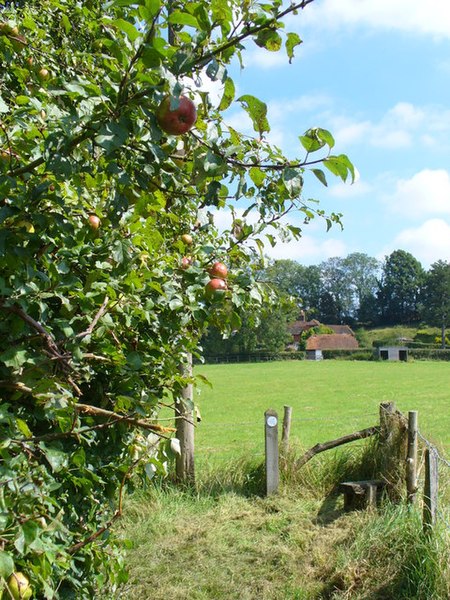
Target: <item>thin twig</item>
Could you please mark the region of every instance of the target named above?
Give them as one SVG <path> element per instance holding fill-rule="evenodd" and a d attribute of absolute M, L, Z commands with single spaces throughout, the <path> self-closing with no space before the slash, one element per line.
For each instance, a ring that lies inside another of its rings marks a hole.
<path fill-rule="evenodd" d="M 96 314 L 93 320 L 89 326 L 84 332 L 79 333 L 74 337 L 78 338 L 82 338 L 87 336 L 91 334 L 99 320 L 103 315 L 106 311 L 106 308 L 110 298 L 106 295 L 104 300 L 100 308 Z"/>

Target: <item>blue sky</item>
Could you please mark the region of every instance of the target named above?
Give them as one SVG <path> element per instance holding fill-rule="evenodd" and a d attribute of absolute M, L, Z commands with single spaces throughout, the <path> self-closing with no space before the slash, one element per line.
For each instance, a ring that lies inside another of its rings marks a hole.
<path fill-rule="evenodd" d="M 335 152 L 347 154 L 359 171 L 359 179 L 354 185 L 344 185 L 330 175 L 328 188 L 322 187 L 312 175 L 305 179 L 304 198 L 318 198 L 323 209 L 343 213 L 344 231 L 336 227 L 326 234 L 324 223 L 318 221 L 306 226 L 301 240 L 279 245 L 267 253 L 275 258 L 293 258 L 304 264 L 316 264 L 333 256 L 345 256 L 352 252 L 363 252 L 380 260 L 399 247 L 410 252 L 427 268 L 437 259 L 450 260 L 450 0 L 316 0 L 297 16 L 289 18 L 286 31 L 297 31 L 304 43 L 296 49 L 294 61 L 290 65 L 284 53 L 270 53 L 249 44 L 244 57 L 245 69 L 232 74 L 240 94 L 251 93 L 267 103 L 271 131 L 268 137 L 290 157 L 302 156 L 297 136 L 313 125 L 331 130 L 336 140 Z M 250 122 L 237 105 L 227 115 L 228 122 L 243 131 L 252 131 Z"/>

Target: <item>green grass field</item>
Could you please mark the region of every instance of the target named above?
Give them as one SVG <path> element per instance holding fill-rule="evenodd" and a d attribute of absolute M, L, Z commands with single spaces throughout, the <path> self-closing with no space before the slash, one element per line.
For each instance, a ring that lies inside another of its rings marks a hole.
<path fill-rule="evenodd" d="M 289 469 L 282 473 L 280 493 L 267 497 L 262 496 L 264 410 L 274 408 L 282 415 L 284 403 L 293 406 L 292 441 L 296 440 L 293 456 L 301 449 L 377 423 L 379 402 L 394 400 L 402 411 L 418 410 L 421 430 L 426 437 L 441 445 L 443 452 L 449 450 L 449 364 L 428 362 L 392 363 L 325 361 L 316 363 L 303 361 L 232 365 L 198 366 L 195 372 L 209 378 L 212 388 L 201 382 L 197 400 L 203 418 L 196 431 L 196 486 L 187 488 L 160 481 L 126 499 L 124 516 L 118 525 L 120 535 L 133 541 L 126 560 L 131 580 L 114 597 L 122 599 L 137 598 L 199 600 L 445 600 L 450 597 L 448 509 L 449 474 L 444 472 L 440 485 L 441 515 L 431 540 L 422 535 L 420 502 L 413 508 L 384 501 L 378 510 L 344 512 L 342 497 L 332 493 L 337 482 L 355 476 L 370 463 L 371 441 L 345 445 L 339 453 L 325 452 L 299 470 Z"/>
<path fill-rule="evenodd" d="M 417 362 L 400 363 L 344 361 L 295 361 L 235 364 L 205 365 L 196 367 L 196 373 L 207 377 L 213 387 L 200 383 L 195 401 L 199 405 L 202 418 L 196 430 L 196 452 L 198 461 L 224 459 L 251 454 L 262 454 L 264 448 L 263 431 L 265 410 L 269 408 L 277 410 L 281 421 L 285 404 L 293 407 L 291 437 L 293 444 L 305 448 L 378 423 L 379 403 L 392 400 L 405 415 L 408 410 L 419 410 L 419 427 L 422 434 L 446 451 L 450 451 L 450 364 L 442 362 Z"/>

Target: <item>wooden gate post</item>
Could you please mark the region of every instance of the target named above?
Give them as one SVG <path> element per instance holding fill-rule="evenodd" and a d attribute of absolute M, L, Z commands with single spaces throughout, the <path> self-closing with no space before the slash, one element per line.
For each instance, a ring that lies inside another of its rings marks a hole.
<path fill-rule="evenodd" d="M 438 459 L 436 451 L 433 449 L 427 448 L 425 452 L 425 475 L 424 496 L 423 519 L 423 530 L 425 534 L 429 535 L 431 534 L 436 521 L 438 497 Z"/>
<path fill-rule="evenodd" d="M 292 407 L 285 405 L 284 408 L 284 412 L 282 430 L 282 441 L 281 439 L 282 454 L 284 459 L 286 458 L 289 450 L 289 441 L 291 424 L 292 414 Z"/>
<path fill-rule="evenodd" d="M 407 503 L 412 504 L 416 501 L 417 487 L 417 463 L 418 441 L 418 411 L 408 411 L 408 446 L 407 453 L 406 476 L 407 498 Z"/>
<path fill-rule="evenodd" d="M 279 460 L 278 437 L 278 416 L 276 411 L 270 409 L 265 412 L 265 456 L 266 478 L 266 495 L 269 495 L 278 491 L 279 481 Z"/>
<path fill-rule="evenodd" d="M 195 429 L 194 422 L 193 399 L 193 384 L 189 383 L 182 389 L 180 397 L 175 401 L 176 431 L 176 436 L 180 443 L 180 454 L 176 456 L 176 477 L 179 482 L 193 483 L 195 479 L 194 446 L 194 433 Z M 192 377 L 192 354 L 189 353 L 185 364 L 179 367 L 184 377 Z"/>

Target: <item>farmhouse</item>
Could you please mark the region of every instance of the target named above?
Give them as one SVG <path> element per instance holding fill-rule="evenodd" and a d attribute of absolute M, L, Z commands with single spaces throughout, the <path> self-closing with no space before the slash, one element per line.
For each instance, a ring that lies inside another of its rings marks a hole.
<path fill-rule="evenodd" d="M 297 345 L 300 341 L 301 335 L 306 331 L 314 327 L 320 326 L 320 322 L 314 319 L 309 321 L 303 320 L 298 320 L 288 324 L 287 328 L 288 332 L 292 335 L 292 343 Z"/>
<path fill-rule="evenodd" d="M 326 350 L 357 349 L 359 346 L 358 342 L 352 333 L 336 333 L 332 334 L 319 334 L 310 336 L 306 343 L 306 358 L 312 360 L 321 360 L 323 357 L 322 351 Z"/>

